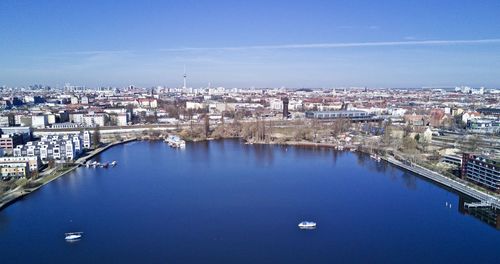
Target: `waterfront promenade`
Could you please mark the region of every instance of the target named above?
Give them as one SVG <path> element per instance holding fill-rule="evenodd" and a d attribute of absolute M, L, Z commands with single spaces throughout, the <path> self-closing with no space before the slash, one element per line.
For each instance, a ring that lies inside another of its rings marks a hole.
<path fill-rule="evenodd" d="M 495 196 L 471 187 L 464 183 L 450 178 L 418 165 L 413 163 L 409 164 L 406 164 L 392 157 L 384 157 L 383 159 L 399 167 L 417 174 L 459 192 L 469 196 L 478 200 L 483 204 L 487 204 L 492 207 L 496 209 L 500 209 L 500 199 Z"/>

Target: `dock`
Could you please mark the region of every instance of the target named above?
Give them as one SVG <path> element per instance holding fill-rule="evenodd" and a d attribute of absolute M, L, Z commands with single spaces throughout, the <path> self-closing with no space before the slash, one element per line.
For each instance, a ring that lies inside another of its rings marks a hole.
<path fill-rule="evenodd" d="M 84 166 L 86 162 L 95 156 L 108 149 L 116 145 L 123 144 L 137 140 L 137 138 L 132 138 L 124 140 L 115 142 L 107 145 L 101 148 L 99 148 L 90 152 L 86 155 L 82 157 L 81 157 L 74 162 L 76 164 L 79 166 Z"/>
<path fill-rule="evenodd" d="M 491 207 L 491 203 L 489 202 L 479 202 L 475 203 L 464 203 L 464 207 L 469 208 L 487 208 Z"/>

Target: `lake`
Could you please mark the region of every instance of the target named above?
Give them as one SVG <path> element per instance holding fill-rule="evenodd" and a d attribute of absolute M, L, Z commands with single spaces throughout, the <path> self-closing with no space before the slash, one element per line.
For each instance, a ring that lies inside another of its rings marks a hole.
<path fill-rule="evenodd" d="M 246 145 L 237 140 L 188 143 L 185 149 L 172 149 L 162 142 L 134 142 L 113 147 L 95 158 L 99 161 L 118 161 L 118 166 L 111 168 L 81 168 L 56 180 L 0 212 L 0 263 L 479 263 L 500 263 L 500 235 L 495 220 L 500 219 L 495 212 L 467 211 L 462 207 L 467 198 L 387 163 L 374 161 L 366 155 L 323 148 L 309 148 L 263 145 Z M 80 241 L 69 243 L 64 240 L 64 232 L 83 231 L 85 236 Z M 314 230 L 300 230 L 296 225 L 303 220 L 315 221 L 319 226 Z"/>

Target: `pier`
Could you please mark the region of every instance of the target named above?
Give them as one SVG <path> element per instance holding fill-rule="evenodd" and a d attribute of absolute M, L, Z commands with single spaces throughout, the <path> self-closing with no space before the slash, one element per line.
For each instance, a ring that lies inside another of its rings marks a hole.
<path fill-rule="evenodd" d="M 476 203 L 464 203 L 464 207 L 469 208 L 487 208 L 491 207 L 491 203 L 489 202 L 480 202 Z"/>
<path fill-rule="evenodd" d="M 397 166 L 406 170 L 414 173 L 457 191 L 480 201 L 479 203 L 469 203 L 469 208 L 490 207 L 496 209 L 500 209 L 500 199 L 495 196 L 468 186 L 466 184 L 450 178 L 413 163 L 406 164 L 392 157 L 387 157 L 383 159 Z"/>
<path fill-rule="evenodd" d="M 86 155 L 76 160 L 75 163 L 76 164 L 79 166 L 81 166 L 85 165 L 86 162 L 95 156 L 108 149 L 116 145 L 123 144 L 137 140 L 137 138 L 133 137 L 135 138 L 132 138 L 124 140 L 111 143 L 103 147 L 96 149 L 92 151 Z"/>

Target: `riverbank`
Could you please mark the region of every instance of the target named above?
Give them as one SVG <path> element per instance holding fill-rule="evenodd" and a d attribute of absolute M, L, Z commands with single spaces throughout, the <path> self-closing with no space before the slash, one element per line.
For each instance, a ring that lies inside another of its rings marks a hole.
<path fill-rule="evenodd" d="M 439 184 L 452 189 L 466 195 L 476 199 L 482 202 L 490 204 L 494 209 L 500 209 L 500 199 L 496 196 L 487 193 L 472 187 L 468 185 L 468 183 L 452 179 L 443 175 L 413 163 L 409 164 L 406 164 L 394 158 L 389 156 L 390 157 L 381 157 L 386 161 L 396 166 L 419 175 Z"/>
<path fill-rule="evenodd" d="M 321 147 L 332 148 L 342 150 L 358 150 L 358 147 L 355 145 L 334 144 L 332 143 L 319 143 L 303 141 L 298 141 L 276 142 L 264 142 L 259 141 L 255 142 L 247 142 L 244 144 L 255 144 L 276 145 L 290 146 L 307 147 Z M 371 153 L 366 153 L 369 154 Z"/>
<path fill-rule="evenodd" d="M 444 175 L 419 165 L 414 163 L 406 164 L 389 155 L 382 155 L 381 158 L 386 161 L 398 167 L 411 172 L 453 190 L 471 197 L 480 201 L 480 202 L 490 204 L 492 208 L 500 209 L 500 199 L 497 195 L 488 193 L 482 190 L 478 189 L 478 187 L 466 181 L 456 180 Z M 354 145 L 341 145 L 329 143 L 319 143 L 298 141 L 291 141 L 282 143 L 257 141 L 259 142 L 247 142 L 247 144 L 257 144 L 280 145 L 288 146 L 311 147 L 324 147 L 347 151 L 350 150 L 354 150 L 369 155 L 374 154 L 358 146 Z"/>
<path fill-rule="evenodd" d="M 72 165 L 61 170 L 54 169 L 50 169 L 42 173 L 40 178 L 32 181 L 27 181 L 24 185 L 16 187 L 16 188 L 5 193 L 0 196 L 0 210 L 29 194 L 39 189 L 45 185 L 73 171 L 77 168 L 82 165 L 87 161 L 97 155 L 110 148 L 117 145 L 123 144 L 137 140 L 137 138 L 131 138 L 125 140 L 113 142 L 89 152 L 86 156 L 81 157 L 75 161 Z M 25 187 L 28 185 L 32 185 L 35 187 Z"/>

